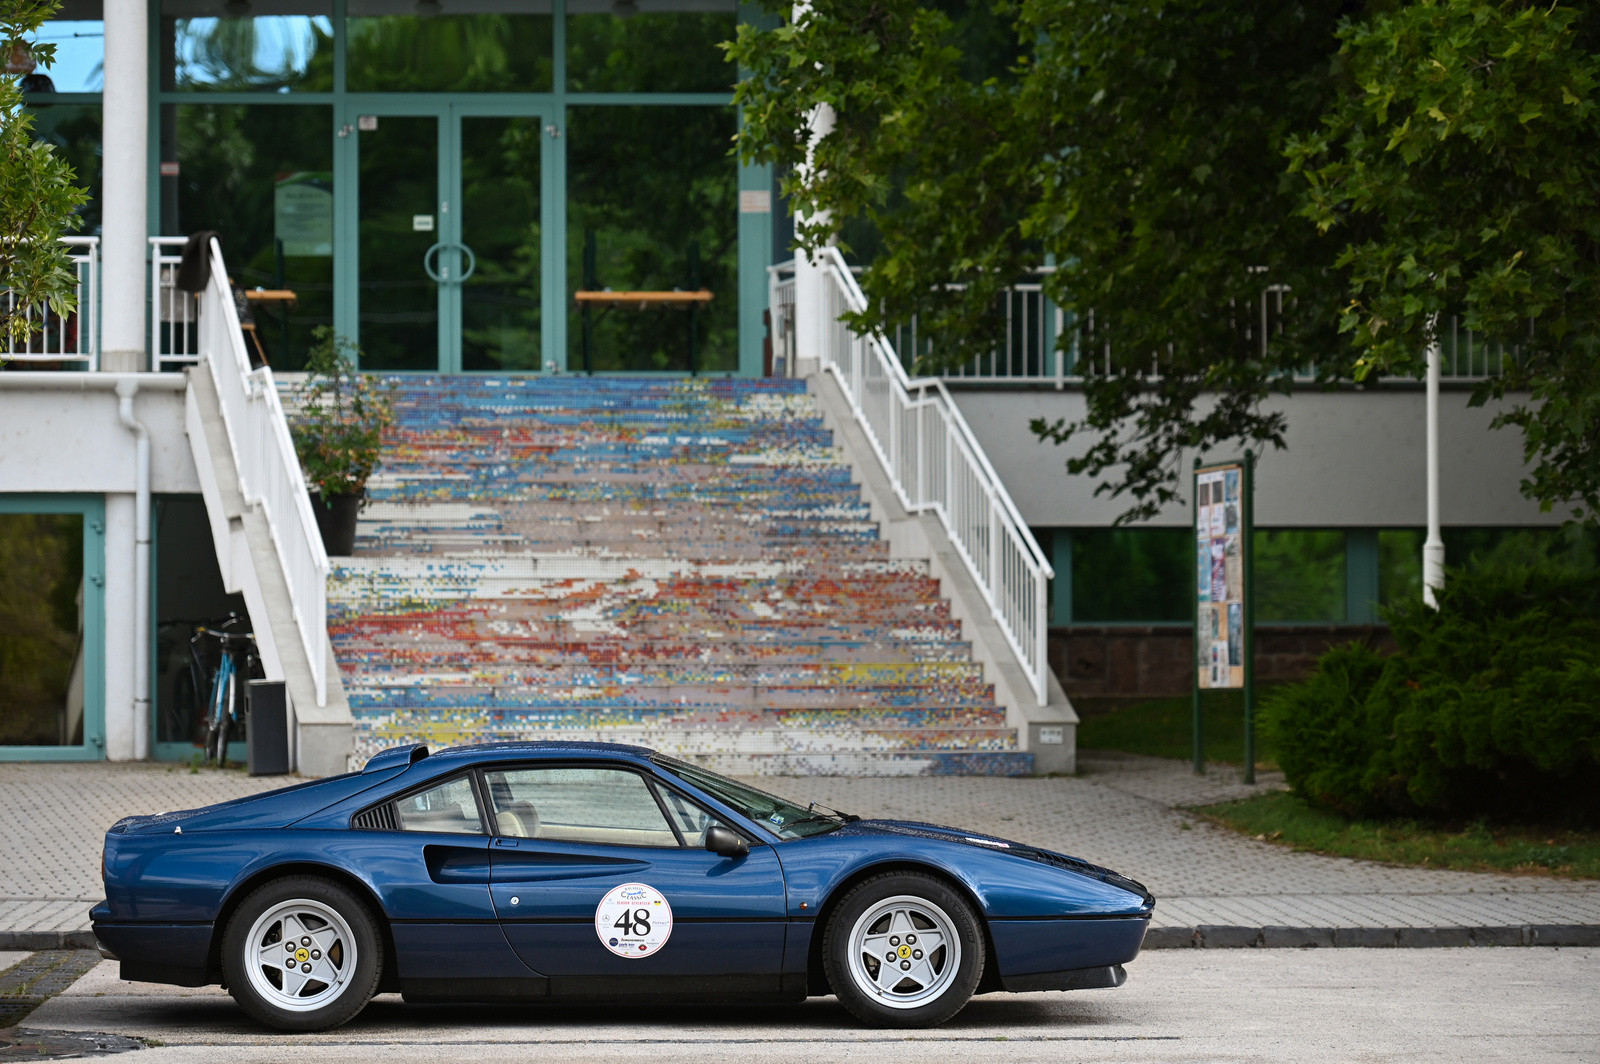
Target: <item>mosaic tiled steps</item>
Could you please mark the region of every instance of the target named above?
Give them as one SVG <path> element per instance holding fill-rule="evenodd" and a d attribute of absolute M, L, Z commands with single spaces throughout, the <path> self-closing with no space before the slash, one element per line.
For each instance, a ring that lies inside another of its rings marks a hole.
<path fill-rule="evenodd" d="M 396 380 L 398 419 L 359 529 L 356 558 L 337 560 L 329 588 L 331 636 L 355 717 L 357 759 L 398 742 L 452 743 L 520 737 L 636 741 L 731 772 L 816 774 L 1024 774 L 1032 770 L 924 563 L 891 558 L 811 399 L 799 382 L 581 377 L 510 379 L 412 377 Z"/>

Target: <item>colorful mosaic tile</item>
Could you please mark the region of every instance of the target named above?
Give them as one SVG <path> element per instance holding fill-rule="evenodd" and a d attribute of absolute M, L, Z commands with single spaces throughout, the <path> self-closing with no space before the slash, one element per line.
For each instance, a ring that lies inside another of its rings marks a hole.
<path fill-rule="evenodd" d="M 707 379 L 396 377 L 397 420 L 359 526 L 356 557 L 336 560 L 329 588 L 330 634 L 355 718 L 357 761 L 388 745 L 540 738 L 638 742 L 730 772 L 800 774 L 1027 774 L 1031 767 L 924 562 L 892 559 L 818 412 L 800 381 Z"/>

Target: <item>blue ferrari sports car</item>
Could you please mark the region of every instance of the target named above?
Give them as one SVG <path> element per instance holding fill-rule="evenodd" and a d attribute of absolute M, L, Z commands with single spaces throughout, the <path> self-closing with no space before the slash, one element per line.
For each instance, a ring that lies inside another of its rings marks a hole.
<path fill-rule="evenodd" d="M 449 748 L 399 747 L 375 755 L 361 771 L 199 809 L 122 819 L 106 835 L 102 867 L 107 899 L 90 912 L 99 941 L 120 960 L 122 979 L 196 986 L 221 983 L 256 1020 L 284 1030 L 322 1030 L 350 1021 L 377 992 L 401 992 L 407 1001 L 791 1000 L 832 992 L 858 1019 L 880 1026 L 917 1027 L 943 1023 L 977 993 L 1115 987 L 1140 948 L 1155 900 L 1139 883 L 1085 861 L 985 834 L 801 807 L 712 772 L 632 745 L 532 742 Z"/>

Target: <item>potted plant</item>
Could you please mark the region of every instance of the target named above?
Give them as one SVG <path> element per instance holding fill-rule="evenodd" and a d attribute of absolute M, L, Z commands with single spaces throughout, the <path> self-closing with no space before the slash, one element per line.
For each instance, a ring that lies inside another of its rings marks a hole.
<path fill-rule="evenodd" d="M 358 513 L 364 504 L 366 484 L 379 461 L 383 432 L 394 420 L 391 391 L 355 368 L 359 350 L 347 338 L 335 335 L 330 327 L 320 326 L 314 331 L 314 344 L 308 356 L 305 379 L 294 392 L 298 415 L 292 422 L 293 437 L 325 548 L 330 555 L 350 555 L 353 551 Z"/>

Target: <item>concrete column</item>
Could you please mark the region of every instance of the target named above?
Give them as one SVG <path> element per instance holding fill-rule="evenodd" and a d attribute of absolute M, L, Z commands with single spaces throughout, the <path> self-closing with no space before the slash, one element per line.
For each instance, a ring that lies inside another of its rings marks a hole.
<path fill-rule="evenodd" d="M 801 249 L 795 253 L 796 346 L 797 376 L 808 376 L 818 368 L 823 351 L 825 332 L 828 325 L 828 305 L 825 286 L 828 282 L 819 259 L 814 261 Z M 833 108 L 825 104 L 818 107 L 812 117 L 812 147 L 833 130 L 836 118 Z M 797 230 L 803 218 L 797 211 L 796 224 Z"/>
<path fill-rule="evenodd" d="M 130 493 L 107 493 L 105 505 L 106 528 L 105 541 L 105 700 L 106 756 L 109 761 L 135 760 L 139 722 L 136 718 L 133 681 L 134 667 L 135 595 L 135 496 Z"/>
<path fill-rule="evenodd" d="M 119 373 L 146 369 L 147 205 L 148 148 L 148 0 L 114 0 L 104 5 L 105 48 L 103 105 L 102 272 L 101 364 L 103 369 Z"/>

